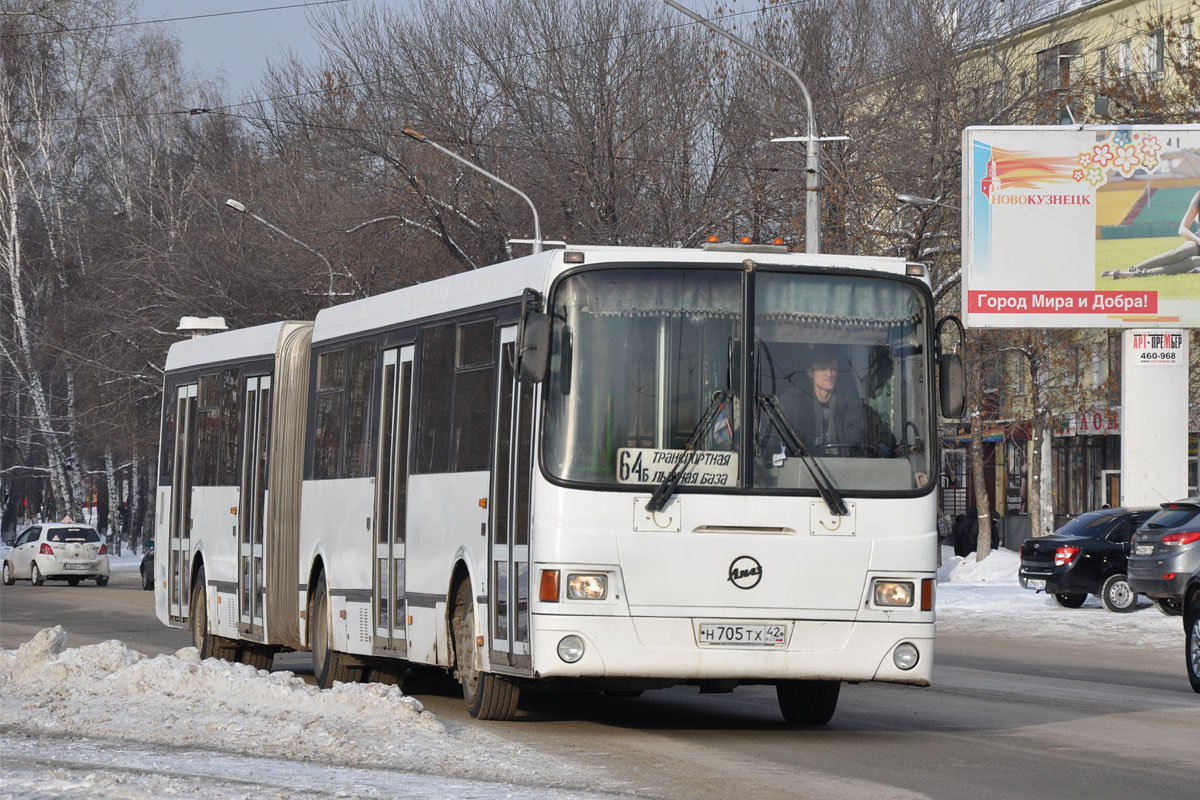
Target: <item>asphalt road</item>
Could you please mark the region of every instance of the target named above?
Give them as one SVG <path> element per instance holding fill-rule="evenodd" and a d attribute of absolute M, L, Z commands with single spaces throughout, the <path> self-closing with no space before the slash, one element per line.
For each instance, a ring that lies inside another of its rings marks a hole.
<path fill-rule="evenodd" d="M 868 684 L 844 687 L 834 722 L 822 728 L 790 729 L 782 723 L 771 688 L 743 687 L 730 694 L 701 694 L 689 686 L 647 693 L 636 699 L 525 694 L 517 719 L 509 723 L 480 723 L 534 749 L 604 767 L 638 795 L 671 798 L 970 798 L 974 800 L 1043 796 L 1059 799 L 1106 797 L 1196 798 L 1200 793 L 1196 767 L 1200 738 L 1200 697 L 1191 692 L 1182 673 L 1182 655 L 1145 652 L 1114 642 L 1103 648 L 1068 647 L 964 635 L 940 635 L 932 689 Z M 154 618 L 152 593 L 141 591 L 136 572 L 120 572 L 107 587 L 19 584 L 0 588 L 0 648 L 15 648 L 45 626 L 62 624 L 73 647 L 114 638 L 149 654 L 168 653 L 191 643 L 186 631 L 167 629 Z M 409 688 L 431 711 L 448 720 L 468 719 L 452 684 L 428 683 Z M 307 653 L 279 656 L 275 668 L 312 673 Z"/>

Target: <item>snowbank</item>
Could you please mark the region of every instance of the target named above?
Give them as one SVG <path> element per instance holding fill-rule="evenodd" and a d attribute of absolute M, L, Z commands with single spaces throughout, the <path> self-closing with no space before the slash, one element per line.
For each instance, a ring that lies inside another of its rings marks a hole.
<path fill-rule="evenodd" d="M 1042 639 L 1100 648 L 1117 641 L 1128 647 L 1177 653 L 1183 649 L 1184 635 L 1181 618 L 1164 616 L 1143 598 L 1135 610 L 1128 613 L 1108 612 L 1095 597 L 1090 597 L 1080 609 L 1064 609 L 1049 595 L 1021 588 L 1017 577 L 1020 563 L 1019 553 L 1002 549 L 993 551 L 982 562 L 976 562 L 974 553 L 962 558 L 954 556 L 950 548 L 943 548 L 943 566 L 939 568 L 936 604 L 938 633 L 973 632 L 994 637 L 1025 640 Z"/>
<path fill-rule="evenodd" d="M 535 758 L 477 726 L 461 726 L 454 732 L 396 687 L 377 684 L 339 684 L 323 692 L 287 671 L 271 673 L 214 659 L 201 660 L 195 647 L 150 659 L 115 640 L 69 649 L 61 626 L 44 630 L 15 651 L 0 651 L 0 729 L 16 727 L 32 736 L 98 736 L 130 742 L 340 765 L 400 769 L 409 773 L 557 786 L 568 775 L 580 776 L 577 765 L 569 769 L 539 754 Z"/>

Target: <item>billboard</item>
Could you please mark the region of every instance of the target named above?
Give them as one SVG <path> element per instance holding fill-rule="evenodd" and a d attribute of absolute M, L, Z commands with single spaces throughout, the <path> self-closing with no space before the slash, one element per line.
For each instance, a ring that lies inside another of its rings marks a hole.
<path fill-rule="evenodd" d="M 1200 237 L 1196 225 L 1200 200 L 1200 126 L 1080 126 L 970 127 L 963 132 L 963 316 L 967 325 L 979 327 L 1192 327 L 1200 323 Z"/>

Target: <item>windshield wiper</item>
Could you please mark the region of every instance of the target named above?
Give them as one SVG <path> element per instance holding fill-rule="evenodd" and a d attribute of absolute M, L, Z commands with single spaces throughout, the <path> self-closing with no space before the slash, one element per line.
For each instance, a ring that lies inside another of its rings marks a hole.
<path fill-rule="evenodd" d="M 673 495 L 686 469 L 693 461 L 687 456 L 695 450 L 701 435 L 730 394 L 719 389 L 713 395 L 709 405 L 691 433 L 680 457 L 669 472 L 655 489 L 645 507 L 648 512 L 657 512 L 662 510 Z"/>
<path fill-rule="evenodd" d="M 771 394 L 758 394 L 757 399 L 759 406 L 770 420 L 782 439 L 786 448 L 794 455 L 799 457 L 808 470 L 822 498 L 832 514 L 839 516 L 847 516 L 849 512 L 843 499 L 831 479 L 825 472 L 818 461 L 809 453 L 779 407 L 777 397 Z"/>

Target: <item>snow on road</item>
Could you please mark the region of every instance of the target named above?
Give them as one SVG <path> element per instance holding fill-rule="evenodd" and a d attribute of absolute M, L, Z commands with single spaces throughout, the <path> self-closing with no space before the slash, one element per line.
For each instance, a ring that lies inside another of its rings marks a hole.
<path fill-rule="evenodd" d="M 614 774 L 548 757 L 512 744 L 486 725 L 443 723 L 397 689 L 377 684 L 343 684 L 322 692 L 289 672 L 258 672 L 250 666 L 200 659 L 194 647 L 150 659 L 115 640 L 72 649 L 61 628 L 46 629 L 17 650 L 0 651 L 0 798 L 107 797 L 141 800 L 171 794 L 197 798 L 258 797 L 588 798 L 635 790 Z M 1021 589 L 1016 580 L 1017 554 L 1000 550 L 982 562 L 945 555 L 937 595 L 938 630 L 943 633 L 972 631 L 1017 639 L 1052 637 L 1057 641 L 1103 648 L 1105 642 L 1178 653 L 1182 648 L 1182 624 L 1147 605 L 1127 614 L 1108 613 L 1093 598 L 1081 609 L 1061 609 L 1052 598 Z M 137 569 L 137 556 L 114 559 L 113 570 Z"/>

